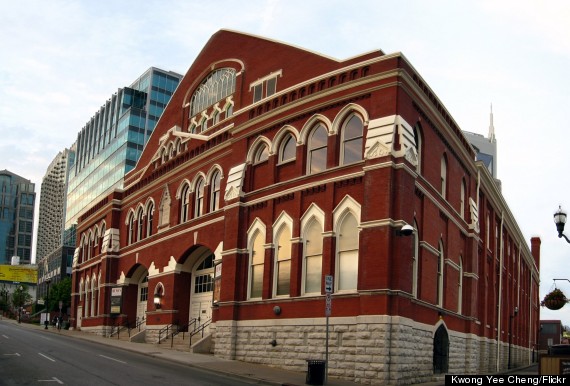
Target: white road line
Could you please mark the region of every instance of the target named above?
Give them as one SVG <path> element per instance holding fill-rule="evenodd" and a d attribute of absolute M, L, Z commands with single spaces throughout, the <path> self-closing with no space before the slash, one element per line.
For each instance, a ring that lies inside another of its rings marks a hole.
<path fill-rule="evenodd" d="M 45 380 L 38 380 L 38 382 L 56 382 L 60 384 L 65 384 L 57 378 L 55 377 L 51 378 L 53 379 Z"/>
<path fill-rule="evenodd" d="M 128 363 L 114 358 L 113 358 L 103 355 L 98 355 L 101 357 L 111 360 L 124 364 Z"/>
<path fill-rule="evenodd" d="M 18 353 L 14 353 L 12 354 L 3 354 L 6 356 L 18 356 L 19 358 L 20 354 Z"/>
<path fill-rule="evenodd" d="M 3 334 L 2 336 L 6 339 L 11 339 L 9 337 Z"/>
<path fill-rule="evenodd" d="M 39 355 L 53 362 L 55 362 L 55 360 L 41 353 L 38 353 Z"/>

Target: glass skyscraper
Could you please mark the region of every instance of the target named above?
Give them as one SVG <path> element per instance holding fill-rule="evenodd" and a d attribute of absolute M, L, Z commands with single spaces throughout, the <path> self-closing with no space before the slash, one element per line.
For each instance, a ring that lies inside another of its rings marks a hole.
<path fill-rule="evenodd" d="M 0 264 L 10 264 L 13 256 L 19 256 L 21 264 L 30 264 L 31 260 L 35 195 L 35 185 L 29 180 L 12 173 L 7 170 L 2 170 L 0 176 Z"/>
<path fill-rule="evenodd" d="M 158 120 L 182 78 L 180 74 L 151 67 L 128 87 L 121 88 L 109 98 L 80 131 L 76 141 L 72 148 L 75 152 L 74 163 L 71 167 L 67 195 L 66 234 L 76 236 L 73 230 L 78 218 L 86 208 L 90 207 L 113 189 L 122 188 L 124 175 L 134 167 L 147 141 L 154 129 Z M 65 244 L 70 245 L 68 240 Z"/>

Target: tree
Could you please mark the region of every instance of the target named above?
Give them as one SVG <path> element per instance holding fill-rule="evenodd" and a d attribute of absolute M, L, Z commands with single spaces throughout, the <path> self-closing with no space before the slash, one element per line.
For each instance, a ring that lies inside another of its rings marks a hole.
<path fill-rule="evenodd" d="M 27 304 L 31 304 L 32 297 L 29 293 L 28 290 L 28 286 L 24 284 L 20 284 L 22 285 L 17 286 L 15 291 L 12 294 L 12 304 L 16 307 L 21 307 Z"/>
<path fill-rule="evenodd" d="M 71 302 L 71 277 L 67 277 L 59 282 L 51 286 L 49 291 L 48 298 L 47 307 L 48 311 L 59 311 L 59 302 L 62 301 L 62 310 L 70 306 Z"/>

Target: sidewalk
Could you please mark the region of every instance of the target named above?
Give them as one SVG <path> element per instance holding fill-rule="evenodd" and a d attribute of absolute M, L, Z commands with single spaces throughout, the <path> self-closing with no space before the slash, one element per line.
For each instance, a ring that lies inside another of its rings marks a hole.
<path fill-rule="evenodd" d="M 164 348 L 154 344 L 136 343 L 98 336 L 80 331 L 58 330 L 50 326 L 47 331 L 43 326 L 21 323 L 20 327 L 41 330 L 47 333 L 64 335 L 122 349 L 187 365 L 229 375 L 235 377 L 257 381 L 260 385 L 301 386 L 306 384 L 306 373 L 285 370 L 262 365 L 233 360 L 226 360 L 211 355 L 197 354 Z M 329 377 L 327 384 L 331 386 L 353 386 L 358 384 Z M 19 324 L 15 320 L 3 318 L 0 323 L 8 323 Z"/>

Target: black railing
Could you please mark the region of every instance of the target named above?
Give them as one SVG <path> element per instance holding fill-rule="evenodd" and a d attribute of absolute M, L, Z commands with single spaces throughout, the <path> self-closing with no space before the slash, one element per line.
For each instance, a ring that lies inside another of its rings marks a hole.
<path fill-rule="evenodd" d="M 211 320 L 207 320 L 205 323 L 199 326 L 191 333 L 190 334 L 190 347 L 192 344 L 192 338 L 196 335 L 200 333 L 202 338 L 204 337 L 204 330 L 208 327 L 211 322 Z"/>
<path fill-rule="evenodd" d="M 112 326 L 111 331 L 108 337 L 111 338 L 112 336 L 116 334 L 117 335 L 117 339 L 120 339 L 120 332 L 125 329 L 127 329 L 130 337 L 130 324 L 128 320 L 120 322 L 119 320 L 115 325 Z M 116 327 L 116 332 L 115 330 Z"/>
<path fill-rule="evenodd" d="M 168 339 L 174 332 L 178 330 L 178 326 L 175 324 L 170 324 L 160 330 L 159 331 L 158 340 L 158 344 L 159 344 L 164 340 Z"/>

